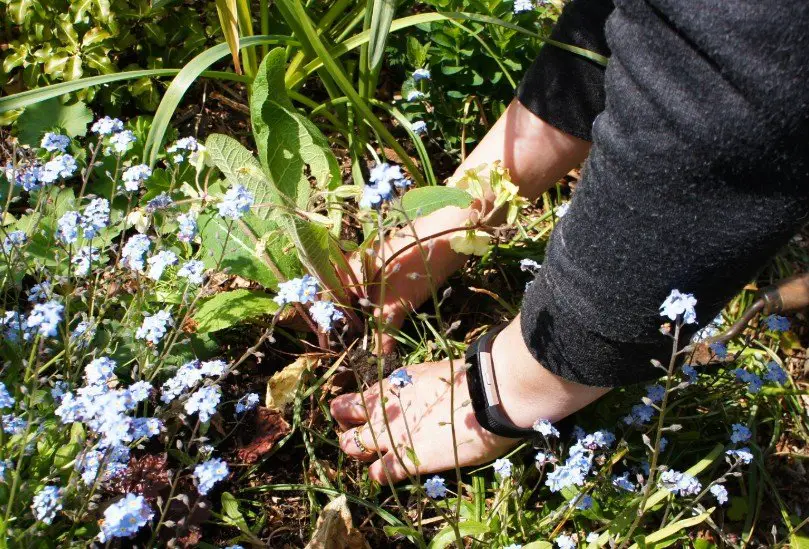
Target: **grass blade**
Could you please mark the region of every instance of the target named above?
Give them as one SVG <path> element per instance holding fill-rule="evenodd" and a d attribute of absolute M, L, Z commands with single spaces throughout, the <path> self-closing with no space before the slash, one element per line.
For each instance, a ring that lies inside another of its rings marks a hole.
<path fill-rule="evenodd" d="M 127 71 L 111 74 L 94 76 L 55 84 L 18 93 L 0 98 L 0 113 L 21 108 L 72 92 L 87 88 L 106 84 L 118 81 L 137 79 L 147 77 L 158 77 L 173 76 L 179 73 L 182 69 L 148 69 Z M 204 71 L 201 76 L 242 82 L 246 82 L 246 77 L 232 73 L 219 71 Z"/>
<path fill-rule="evenodd" d="M 396 4 L 396 0 L 373 0 L 370 31 L 369 46 L 368 70 L 374 70 L 380 63 L 382 59 L 387 38 L 389 34 L 395 10 Z"/>
<path fill-rule="evenodd" d="M 365 120 L 394 151 L 404 165 L 419 185 L 425 185 L 424 178 L 407 153 L 383 124 L 373 113 L 370 107 L 360 96 L 353 86 L 344 72 L 336 62 L 316 32 L 312 23 L 299 0 L 279 0 L 278 5 L 283 4 L 297 17 L 307 40 L 313 48 L 329 74 L 340 89 L 349 99 L 356 110 Z"/>
<path fill-rule="evenodd" d="M 237 8 L 236 4 L 236 0 L 215 0 L 216 9 L 220 23 L 221 28 L 232 57 L 236 73 L 242 74 L 242 70 L 239 57 L 239 34 L 238 21 L 236 15 Z"/>

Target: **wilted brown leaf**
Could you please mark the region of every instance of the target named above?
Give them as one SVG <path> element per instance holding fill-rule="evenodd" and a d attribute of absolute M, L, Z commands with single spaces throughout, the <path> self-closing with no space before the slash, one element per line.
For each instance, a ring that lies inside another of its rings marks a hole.
<path fill-rule="evenodd" d="M 274 444 L 291 430 L 290 425 L 285 421 L 280 412 L 263 407 L 259 407 L 255 416 L 256 428 L 256 436 L 253 441 L 238 450 L 237 453 L 240 459 L 246 463 L 254 463 L 273 448 Z"/>
<path fill-rule="evenodd" d="M 318 519 L 312 539 L 307 545 L 305 549 L 371 549 L 363 534 L 353 526 L 352 518 L 345 495 L 341 495 L 324 507 Z"/>
<path fill-rule="evenodd" d="M 117 493 L 133 493 L 142 494 L 147 500 L 154 500 L 160 492 L 168 487 L 169 483 L 166 453 L 157 455 L 146 455 L 140 458 L 133 458 L 130 462 L 128 468 L 120 475 L 111 481 L 110 488 Z"/>

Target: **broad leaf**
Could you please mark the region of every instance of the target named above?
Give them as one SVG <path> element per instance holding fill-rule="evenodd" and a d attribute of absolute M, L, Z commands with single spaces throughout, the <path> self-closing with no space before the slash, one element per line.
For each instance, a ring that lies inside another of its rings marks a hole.
<path fill-rule="evenodd" d="M 263 171 L 258 161 L 250 151 L 233 138 L 219 134 L 212 134 L 207 139 L 205 145 L 211 160 L 222 173 L 230 184 L 238 184 L 243 186 L 251 192 L 255 200 L 255 205 L 252 211 L 257 218 L 264 219 L 269 219 L 273 213 L 272 205 L 280 205 L 284 203 L 275 186 Z"/>
<path fill-rule="evenodd" d="M 331 151 L 327 140 L 314 123 L 294 109 L 288 97 L 284 83 L 285 57 L 282 48 L 276 48 L 267 55 L 260 67 L 254 83 L 251 99 L 251 118 L 261 164 L 281 193 L 288 197 L 298 208 L 307 209 L 310 193 L 309 177 L 314 178 L 319 188 L 335 189 L 340 183 L 340 171 L 336 158 Z"/>
<path fill-rule="evenodd" d="M 448 546 L 457 539 L 452 525 L 448 525 L 441 530 L 433 539 L 429 545 L 429 549 L 442 549 Z M 474 536 L 478 536 L 487 533 L 489 530 L 488 526 L 482 523 L 474 521 L 464 521 L 457 525 L 461 537 Z"/>
<path fill-rule="evenodd" d="M 326 227 L 298 218 L 289 218 L 283 222 L 287 232 L 298 250 L 302 262 L 311 275 L 316 276 L 325 287 L 332 292 L 337 300 L 344 303 L 348 300 L 340 280 L 330 261 L 331 236 Z"/>
<path fill-rule="evenodd" d="M 196 331 L 201 333 L 212 332 L 228 328 L 252 318 L 274 314 L 279 309 L 279 305 L 266 293 L 241 289 L 219 293 L 204 302 L 199 308 L 193 318 L 196 323 Z"/>
<path fill-rule="evenodd" d="M 92 113 L 82 101 L 69 106 L 63 105 L 59 99 L 51 99 L 37 104 L 28 106 L 18 120 L 17 125 L 19 138 L 21 143 L 33 146 L 39 146 L 43 134 L 49 130 L 59 131 L 71 137 L 82 136 L 86 134 L 88 125 L 93 119 Z"/>
<path fill-rule="evenodd" d="M 277 288 L 278 279 L 267 262 L 267 255 L 263 249 L 263 242 L 252 235 L 265 235 L 278 228 L 274 223 L 260 219 L 250 214 L 246 215 L 238 222 L 233 222 L 215 214 L 208 213 L 199 215 L 198 223 L 203 246 L 206 251 L 202 258 L 206 268 L 218 268 L 259 283 L 268 288 L 273 289 Z M 249 228 L 250 234 L 245 228 Z"/>
<path fill-rule="evenodd" d="M 465 208 L 471 204 L 473 197 L 464 190 L 452 187 L 434 186 L 436 187 L 424 187 L 412 189 L 405 194 L 402 198 L 402 206 L 408 218 L 412 219 L 427 215 L 444 207 L 453 206 L 461 208 Z"/>

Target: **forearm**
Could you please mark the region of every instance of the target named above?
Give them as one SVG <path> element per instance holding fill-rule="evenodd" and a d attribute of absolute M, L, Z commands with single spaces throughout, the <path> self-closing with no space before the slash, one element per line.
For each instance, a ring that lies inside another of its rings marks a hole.
<path fill-rule="evenodd" d="M 457 169 L 455 175 L 461 175 L 465 171 L 499 161 L 510 173 L 513 181 L 520 189 L 520 194 L 529 199 L 534 199 L 550 188 L 563 176 L 583 161 L 589 151 L 590 143 L 566 133 L 544 122 L 515 99 L 480 143 Z M 475 203 L 465 209 L 449 207 L 414 221 L 389 242 L 391 252 L 412 239 L 413 231 L 420 239 L 457 227 L 463 227 L 476 210 L 490 210 L 494 197 L 492 196 L 488 204 Z M 448 265 L 460 267 L 465 257 L 449 250 L 448 235 L 435 243 L 435 259 L 442 258 L 442 263 L 438 268 Z"/>

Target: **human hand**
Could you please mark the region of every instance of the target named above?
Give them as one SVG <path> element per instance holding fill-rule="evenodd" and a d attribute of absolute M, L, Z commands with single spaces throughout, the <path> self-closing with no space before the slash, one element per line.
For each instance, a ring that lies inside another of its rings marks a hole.
<path fill-rule="evenodd" d="M 517 444 L 517 440 L 500 437 L 482 428 L 476 419 L 471 405 L 463 360 L 455 359 L 451 366 L 449 361 L 421 364 L 397 371 L 381 383 L 376 383 L 364 392 L 342 395 L 331 401 L 331 413 L 340 426 L 347 430 L 340 437 L 340 447 L 350 456 L 362 461 L 373 461 L 368 473 L 373 480 L 397 482 L 415 473 L 426 474 L 453 468 L 456 464 L 464 466 L 486 463 Z M 492 350 L 496 386 L 504 414 L 518 427 L 530 427 L 539 418 L 555 422 L 573 413 L 607 393 L 609 388 L 589 387 L 566 380 L 549 372 L 533 358 L 523 339 L 518 315 L 495 339 Z M 449 379 L 455 379 L 451 392 Z M 454 439 L 450 423 L 454 421 Z"/>
<path fill-rule="evenodd" d="M 357 297 L 363 296 L 363 291 L 367 292 L 367 298 L 374 306 L 374 317 L 382 321 L 384 328 L 381 334 L 381 353 L 390 353 L 395 349 L 396 341 L 391 332 L 401 327 L 409 311 L 414 310 L 430 298 L 433 288 L 437 290 L 452 274 L 463 266 L 467 256 L 454 252 L 448 243 L 453 232 L 436 238 L 428 237 L 456 227 L 462 227 L 470 215 L 470 209 L 447 207 L 417 220 L 383 241 L 383 246 L 375 245 L 372 255 L 356 253 L 349 258 L 350 273 L 340 273 L 345 283 Z M 416 243 L 417 239 L 422 240 L 420 245 Z"/>
<path fill-rule="evenodd" d="M 331 413 L 345 431 L 340 435 L 340 446 L 349 456 L 362 461 L 374 461 L 369 469 L 369 477 L 380 483 L 398 482 L 417 472 L 421 475 L 453 468 L 456 462 L 454 448 L 457 448 L 457 461 L 460 466 L 483 464 L 497 457 L 515 445 L 518 441 L 497 436 L 483 429 L 476 420 L 471 404 L 462 360 L 456 359 L 451 369 L 449 361 L 421 364 L 397 371 L 405 373 L 413 380 L 402 387 L 395 387 L 390 380 L 398 380 L 402 373 L 397 373 L 382 382 L 380 400 L 380 384 L 376 383 L 362 394 L 356 393 L 339 396 L 331 402 Z M 454 412 L 454 445 L 451 420 L 453 408 Z M 454 391 L 450 387 L 451 373 L 454 373 Z M 356 443 L 355 437 L 359 438 L 362 447 Z"/>

